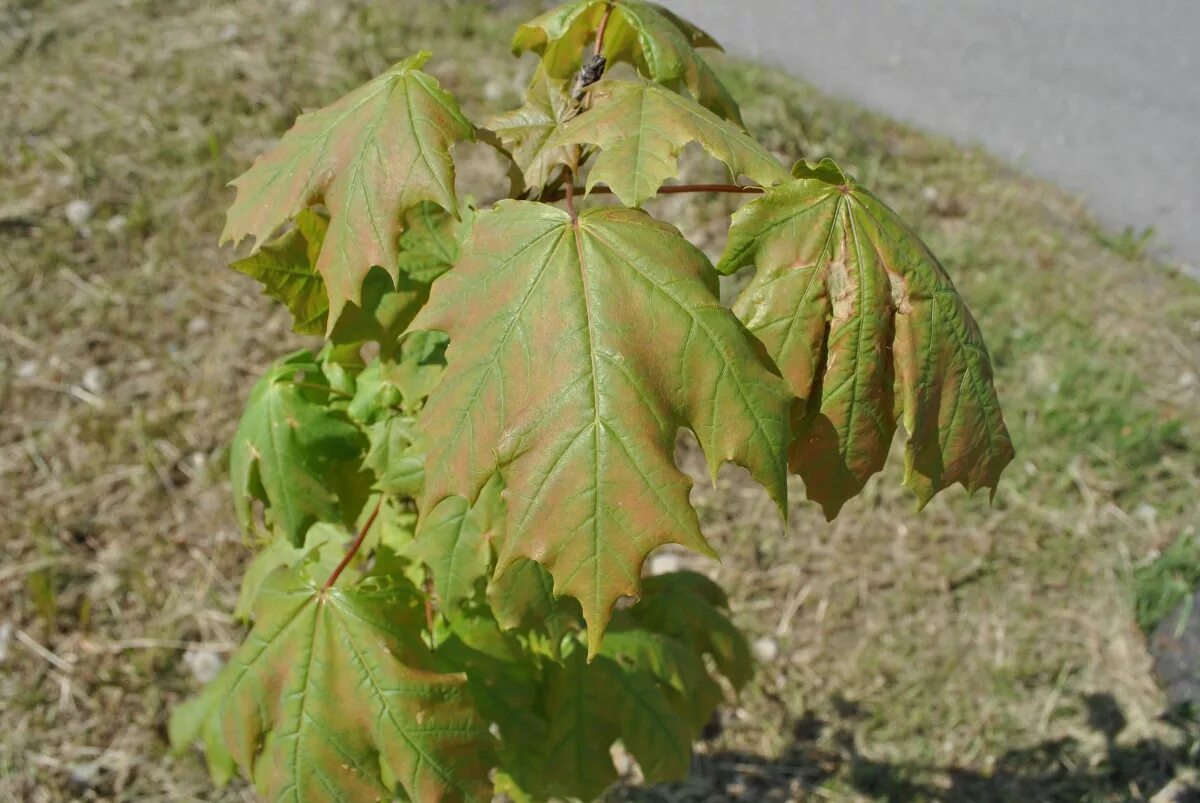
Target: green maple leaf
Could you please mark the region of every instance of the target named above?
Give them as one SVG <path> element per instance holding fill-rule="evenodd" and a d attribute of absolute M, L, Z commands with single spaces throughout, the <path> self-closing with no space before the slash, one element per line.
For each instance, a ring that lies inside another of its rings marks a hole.
<path fill-rule="evenodd" d="M 794 433 L 789 463 L 804 478 L 809 497 L 821 504 L 830 518 L 883 466 L 899 417 L 908 434 L 905 483 L 915 490 L 922 505 L 941 489 L 960 481 L 970 491 L 995 486 L 1014 453 L 996 395 L 988 353 L 976 323 L 940 263 L 893 211 L 826 159 L 819 166 L 797 165 L 795 178 L 738 211 L 719 270 L 729 274 L 750 263 L 758 266 L 756 275 L 733 309 L 765 346 L 798 397 L 808 400 Z"/>
<path fill-rule="evenodd" d="M 254 629 L 214 682 L 197 698 L 178 708 L 171 719 L 171 740 L 177 750 L 203 738 L 216 778 L 229 778 L 235 763 L 244 769 L 265 799 L 280 801 L 360 801 L 392 798 L 397 785 L 410 800 L 489 800 L 492 792 L 486 775 L 494 762 L 494 744 L 465 691 L 465 676 L 435 671 L 434 659 L 421 641 L 422 599 L 410 585 L 377 578 L 353 590 L 323 590 L 292 573 L 275 574 L 257 598 Z"/>
<path fill-rule="evenodd" d="M 300 351 L 273 364 L 252 390 L 231 447 L 230 470 L 237 514 L 244 529 L 252 526 L 252 499 L 266 503 L 269 521 L 295 545 L 302 545 L 307 528 L 316 521 L 341 522 L 345 517 L 332 475 L 345 463 L 361 456 L 363 445 L 361 432 L 330 404 L 330 391 L 320 365 L 308 351 Z M 303 384 L 293 380 L 302 373 Z"/>
<path fill-rule="evenodd" d="M 326 557 L 336 553 L 338 560 L 341 556 L 345 538 L 338 538 L 339 532 L 334 528 L 319 523 L 309 528 L 302 546 L 295 546 L 286 537 L 276 537 L 262 547 L 250 562 L 244 573 L 234 613 L 235 618 L 244 621 L 251 620 L 258 595 L 269 577 L 282 567 L 292 568 L 303 564 L 316 556 L 319 563 Z"/>
<path fill-rule="evenodd" d="M 330 340 L 337 345 L 376 341 L 389 349 L 426 301 L 430 284 L 455 263 L 460 242 L 470 227 L 471 213 L 468 209 L 461 222 L 433 203 L 423 202 L 404 213 L 404 231 L 399 240 L 398 274 L 395 280 L 382 268 L 372 268 L 363 280 L 360 302 L 347 304 L 330 333 Z M 328 216 L 310 207 L 299 213 L 290 227 L 282 234 L 268 242 L 250 256 L 232 263 L 231 268 L 259 280 L 268 296 L 285 304 L 293 316 L 293 328 L 297 333 L 319 335 L 327 331 L 329 302 L 324 280 L 316 268 L 329 224 Z"/>
<path fill-rule="evenodd" d="M 301 116 L 275 149 L 258 159 L 251 169 L 233 182 L 238 189 L 221 240 L 235 242 L 251 235 L 261 245 L 277 228 L 319 200 L 330 212 L 330 221 L 316 266 L 325 283 L 329 301 L 328 329 L 332 330 L 346 304 L 361 302 L 363 281 L 373 266 L 382 268 L 398 282 L 398 241 L 406 211 L 427 200 L 457 215 L 458 208 L 450 148 L 456 140 L 474 138 L 474 129 L 451 96 L 420 68 L 430 55 L 423 52 L 393 66 L 383 74 L 329 106 Z"/>
<path fill-rule="evenodd" d="M 502 486 L 499 475 L 494 475 L 472 506 L 461 496 L 447 497 L 422 518 L 411 552 L 413 556 L 429 566 L 441 610 L 449 617 L 454 617 L 462 606 L 476 597 L 476 586 L 482 584 L 488 576 L 492 557 L 491 541 L 497 529 L 503 526 L 504 510 L 501 496 Z"/>
<path fill-rule="evenodd" d="M 734 178 L 744 175 L 761 184 L 768 185 L 787 180 L 789 175 L 776 159 L 739 128 L 683 97 L 655 84 L 642 81 L 603 80 L 591 90 L 591 108 L 562 126 L 551 141 L 555 145 L 592 144 L 602 149 L 588 176 L 588 190 L 598 183 L 606 183 L 626 206 L 638 206 L 655 195 L 666 180 L 678 175 L 678 155 L 687 144 L 696 141 L 710 154 L 726 164 Z"/>
<path fill-rule="evenodd" d="M 513 53 L 532 51 L 540 55 L 546 72 L 555 79 L 571 79 L 580 66 L 585 47 L 594 37 L 607 7 L 612 9 L 607 25 L 602 54 L 610 63 L 622 61 L 632 64 L 643 76 L 674 89 L 685 86 L 700 104 L 721 116 L 741 125 L 740 113 L 736 103 L 704 59 L 694 51 L 696 47 L 720 48 L 711 36 L 658 4 L 639 0 L 577 0 L 549 11 L 521 26 L 513 39 Z"/>
<path fill-rule="evenodd" d="M 631 616 L 638 626 L 673 638 L 697 652 L 709 655 L 719 670 L 737 690 L 743 689 L 753 675 L 753 660 L 745 637 L 727 617 L 727 602 L 723 591 L 712 581 L 702 575 L 690 572 L 677 572 L 644 579 L 642 600 L 631 610 Z"/>
<path fill-rule="evenodd" d="M 328 218 L 311 209 L 305 209 L 296 215 L 293 226 L 278 237 L 265 243 L 252 256 L 231 263 L 231 268 L 259 280 L 268 296 L 285 304 L 293 317 L 293 330 L 302 334 L 320 335 L 325 332 L 328 309 L 328 301 L 323 280 L 315 268 L 328 227 Z"/>
<path fill-rule="evenodd" d="M 370 425 L 366 431 L 369 444 L 369 448 L 362 464 L 375 474 L 374 488 L 384 493 L 404 497 L 416 497 L 423 486 L 426 443 L 414 417 L 406 416 L 393 416 Z"/>
<path fill-rule="evenodd" d="M 574 104 L 566 80 L 552 78 L 539 65 L 526 92 L 524 106 L 494 118 L 486 126 L 499 137 L 502 143 L 511 149 L 511 156 L 522 171 L 525 185 L 531 188 L 544 187 L 552 178 L 556 167 L 572 162 L 572 149 L 568 146 L 551 144 L 551 140 L 559 127 L 575 114 Z"/>
<path fill-rule="evenodd" d="M 618 613 L 598 655 L 588 662 L 573 640 L 567 640 L 561 660 L 548 664 L 543 677 L 544 705 L 548 726 L 540 744 L 521 742 L 517 757 L 502 767 L 538 800 L 558 794 L 594 798 L 618 778 L 608 749 L 618 738 L 636 759 L 647 783 L 658 783 L 685 778 L 690 765 L 693 740 L 723 699 L 722 691 L 705 666 L 705 652 L 712 652 L 709 639 L 686 628 L 677 635 L 659 632 L 641 625 L 637 612 L 646 602 L 645 598 L 628 611 Z M 659 597 L 667 610 L 676 601 L 693 612 L 683 618 L 702 619 L 723 631 L 735 630 L 718 607 L 697 597 L 687 577 L 670 575 L 653 584 L 648 598 Z M 499 719 L 502 734 L 515 730 Z"/>
<path fill-rule="evenodd" d="M 438 281 L 414 327 L 447 332 L 450 338 L 446 372 L 420 418 L 431 444 L 421 508 L 427 512 L 449 495 L 473 498 L 498 468 L 504 476 L 508 516 L 496 572 L 501 573 L 520 558 L 536 559 L 551 571 L 558 594 L 579 598 L 589 627 L 590 650 L 596 652 L 616 598 L 638 593 L 640 567 L 649 551 L 670 542 L 711 554 L 688 498 L 690 482 L 673 463 L 676 430 L 683 425 L 695 431 L 714 474 L 723 460 L 747 466 L 782 507 L 786 494 L 784 454 L 791 394 L 759 358 L 744 330 L 718 300 L 716 275 L 705 257 L 674 229 L 637 210 L 614 208 L 588 210 L 575 221 L 555 207 L 529 202 L 504 202 L 480 216 L 457 267 Z"/>

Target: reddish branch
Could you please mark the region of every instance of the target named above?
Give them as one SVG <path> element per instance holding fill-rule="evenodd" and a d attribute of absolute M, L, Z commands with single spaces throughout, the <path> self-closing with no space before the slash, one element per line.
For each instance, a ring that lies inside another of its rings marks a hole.
<path fill-rule="evenodd" d="M 606 8 L 597 29 L 594 53 L 595 58 L 601 56 L 607 25 L 614 7 L 610 3 Z"/>
<path fill-rule="evenodd" d="M 326 591 L 334 585 L 340 575 L 353 559 L 363 543 L 368 532 L 374 523 L 381 509 L 385 497 L 381 494 L 373 510 L 344 557 L 328 578 L 321 591 Z"/>
<path fill-rule="evenodd" d="M 658 194 L 700 193 L 704 192 L 742 194 L 760 194 L 764 192 L 763 187 L 732 184 L 685 184 L 683 185 L 668 185 L 659 188 Z M 568 202 L 568 209 L 573 208 L 573 197 L 575 193 L 583 192 L 584 188 L 575 187 L 568 185 L 565 192 L 561 191 L 550 194 L 541 199 L 546 202 L 554 202 L 565 198 Z M 612 194 L 612 189 L 605 185 L 597 185 L 590 190 L 591 194 Z"/>

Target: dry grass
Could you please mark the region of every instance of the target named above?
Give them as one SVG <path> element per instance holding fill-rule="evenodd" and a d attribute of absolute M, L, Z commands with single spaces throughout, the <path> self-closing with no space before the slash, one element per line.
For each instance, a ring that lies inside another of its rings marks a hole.
<path fill-rule="evenodd" d="M 245 553 L 232 518 L 224 474 L 224 453 L 245 393 L 260 368 L 292 345 L 285 315 L 260 300 L 249 281 L 219 268 L 229 257 L 215 247 L 230 180 L 304 108 L 327 101 L 422 44 L 435 51 L 434 70 L 474 113 L 515 104 L 523 75 L 502 44 L 522 3 L 360 3 L 330 4 L 256 0 L 203 4 L 164 0 L 10 3 L 0 10 L 0 89 L 8 107 L 0 120 L 0 724 L 0 799 L 243 800 L 243 788 L 213 791 L 197 757 L 168 758 L 162 729 L 169 709 L 241 635 L 229 617 Z M 1200 291 L 1162 267 L 1101 242 L 1083 209 L 1059 192 L 965 151 L 828 100 L 775 74 L 738 67 L 733 73 L 752 128 L 782 154 L 839 155 L 930 238 L 982 320 L 1019 453 L 993 506 L 951 491 L 918 516 L 892 468 L 830 526 L 798 502 L 786 533 L 765 499 L 734 470 L 696 493 L 707 531 L 728 556 L 719 573 L 737 600 L 737 614 L 767 657 L 756 685 L 698 757 L 696 778 L 678 787 L 622 793 L 647 799 L 1146 800 L 1184 764 L 1189 734 L 1164 722 L 1142 637 L 1132 622 L 1132 571 L 1196 527 L 1200 463 Z M 726 199 L 688 209 L 674 198 L 660 209 L 713 251 L 720 249 Z M 493 166 L 474 151 L 464 180 L 497 181 Z M 67 219 L 76 199 L 91 205 L 87 221 Z"/>

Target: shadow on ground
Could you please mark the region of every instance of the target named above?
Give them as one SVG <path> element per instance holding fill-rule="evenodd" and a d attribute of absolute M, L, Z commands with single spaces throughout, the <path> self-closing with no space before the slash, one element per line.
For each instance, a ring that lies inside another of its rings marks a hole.
<path fill-rule="evenodd" d="M 849 798 L 893 802 L 971 803 L 1116 801 L 1147 800 L 1171 784 L 1169 803 L 1200 803 L 1200 787 L 1172 781 L 1200 762 L 1200 720 L 1182 710 L 1163 718 L 1174 739 L 1119 740 L 1128 721 L 1111 694 L 1092 694 L 1084 698 L 1088 727 L 1107 744 L 1101 759 L 1089 761 L 1080 757 L 1090 754 L 1077 738 L 1054 738 L 1031 747 L 1011 750 L 998 757 L 990 774 L 970 769 L 883 762 L 863 756 L 848 726 L 865 715 L 854 703 L 838 701 L 835 708 L 844 725 L 834 725 L 809 713 L 793 724 L 793 744 L 774 760 L 741 752 L 719 752 L 697 756 L 692 777 L 684 783 L 651 788 L 624 790 L 617 799 L 639 803 L 731 801 L 781 801 Z"/>

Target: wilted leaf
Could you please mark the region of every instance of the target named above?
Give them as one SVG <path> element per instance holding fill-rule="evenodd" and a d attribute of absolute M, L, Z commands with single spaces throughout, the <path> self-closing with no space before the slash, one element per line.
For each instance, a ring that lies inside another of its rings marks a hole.
<path fill-rule="evenodd" d="M 171 723 L 171 739 L 177 750 L 202 737 L 217 776 L 229 776 L 233 761 L 244 769 L 265 799 L 354 801 L 390 799 L 397 784 L 411 800 L 490 800 L 491 788 L 486 776 L 494 761 L 494 743 L 466 694 L 464 675 L 434 672 L 433 658 L 420 639 L 423 611 L 420 596 L 407 584 L 377 579 L 353 590 L 323 590 L 290 573 L 275 574 L 257 600 L 254 629 L 215 681 L 199 697 L 176 710 Z"/>
<path fill-rule="evenodd" d="M 544 68 L 551 77 L 561 80 L 572 79 L 580 66 L 587 44 L 594 39 L 606 7 L 611 5 L 612 9 L 606 28 L 602 54 L 610 63 L 622 61 L 632 64 L 645 77 L 674 89 L 684 86 L 701 105 L 741 126 L 738 106 L 694 47 L 720 47 L 711 36 L 658 4 L 638 0 L 578 0 L 549 11 L 520 27 L 513 40 L 514 53 L 532 51 L 541 55 Z"/>
<path fill-rule="evenodd" d="M 421 69 L 429 54 L 421 53 L 400 63 L 330 106 L 301 116 L 275 149 L 258 159 L 252 168 L 233 182 L 239 192 L 229 211 L 222 241 L 237 241 L 251 235 L 261 246 L 277 228 L 315 202 L 322 201 L 330 213 L 329 225 L 316 267 L 324 279 L 330 304 L 330 330 L 347 303 L 360 303 L 363 282 L 373 265 L 385 269 L 395 282 L 398 278 L 398 237 L 402 230 L 403 213 L 426 200 L 457 214 L 451 146 L 458 139 L 472 139 L 474 130 L 452 97 Z"/>
<path fill-rule="evenodd" d="M 762 342 L 799 398 L 808 400 L 794 432 L 789 464 L 804 478 L 809 495 L 832 517 L 883 466 L 899 417 L 908 433 L 905 481 L 925 504 L 938 491 L 959 481 L 970 490 L 995 486 L 1013 451 L 993 384 L 989 357 L 977 325 L 940 264 L 918 237 L 883 203 L 826 160 L 816 167 L 798 164 L 793 181 L 774 189 L 737 212 L 719 271 L 730 273 L 753 263 L 758 271 L 735 305 L 735 312 Z"/>
<path fill-rule="evenodd" d="M 360 431 L 339 411 L 329 406 L 330 392 L 320 366 L 308 351 L 300 351 L 274 364 L 252 390 L 231 447 L 230 470 L 237 514 L 244 528 L 252 526 L 252 499 L 266 503 L 268 519 L 295 545 L 302 545 L 307 528 L 316 521 L 341 522 L 345 516 L 330 475 L 340 462 L 360 457 L 364 444 Z M 303 383 L 294 381 L 297 374 L 303 374 Z"/>
<path fill-rule="evenodd" d="M 689 481 L 673 463 L 677 428 L 693 428 L 714 472 L 724 459 L 746 465 L 781 505 L 785 498 L 787 414 L 792 399 L 783 382 L 763 365 L 744 330 L 718 300 L 716 276 L 706 258 L 671 228 L 634 209 L 589 209 L 575 222 L 558 208 L 529 202 L 503 202 L 493 211 L 480 214 L 457 268 L 436 283 L 429 304 L 413 325 L 448 333 L 447 371 L 420 418 L 431 444 L 422 509 L 427 511 L 449 495 L 473 498 L 498 468 L 504 476 L 508 516 L 497 571 L 502 572 L 520 558 L 536 559 L 552 572 L 558 593 L 579 598 L 588 624 L 591 651 L 597 651 L 615 599 L 639 591 L 639 567 L 652 549 L 669 542 L 710 553 L 688 499 Z"/>
<path fill-rule="evenodd" d="M 744 175 L 761 184 L 768 185 L 788 180 L 789 174 L 771 155 L 739 128 L 685 98 L 657 85 L 642 81 L 603 80 L 591 90 L 592 103 L 588 110 L 562 126 L 552 141 L 555 145 L 593 144 L 602 150 L 588 176 L 588 190 L 598 183 L 606 183 L 626 206 L 638 206 L 656 194 L 663 183 L 678 174 L 678 157 L 683 148 L 692 141 L 698 142 L 709 154 L 725 163 L 734 178 Z"/>

